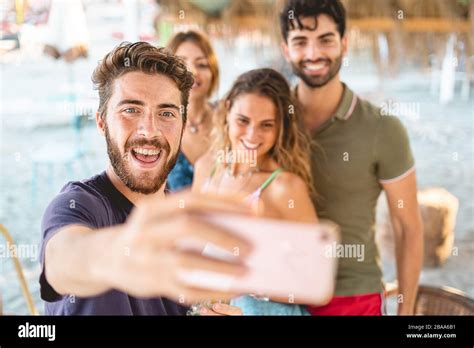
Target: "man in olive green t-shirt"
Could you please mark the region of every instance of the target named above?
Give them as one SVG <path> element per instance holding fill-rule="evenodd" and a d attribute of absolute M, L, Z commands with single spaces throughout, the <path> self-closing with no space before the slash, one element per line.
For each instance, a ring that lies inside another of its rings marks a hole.
<path fill-rule="evenodd" d="M 414 304 L 422 261 L 422 224 L 417 199 L 415 167 L 406 131 L 398 118 L 381 114 L 379 109 L 359 97 L 340 81 L 339 73 L 348 44 L 345 34 L 345 11 L 341 1 L 299 0 L 289 0 L 282 12 L 280 17 L 284 54 L 300 81 L 294 92 L 303 109 L 303 121 L 322 151 L 315 151 L 312 156 L 313 178 L 318 196 L 313 200 L 319 217 L 335 221 L 341 228 L 342 242 L 331 249 L 331 256 L 338 257 L 339 265 L 335 295 L 329 304 L 319 307 L 307 307 L 313 315 L 382 315 L 383 292 L 382 275 L 375 243 L 375 211 L 377 199 L 383 189 L 386 194 L 396 241 L 397 272 L 399 288 L 398 314 L 413 314 Z"/>

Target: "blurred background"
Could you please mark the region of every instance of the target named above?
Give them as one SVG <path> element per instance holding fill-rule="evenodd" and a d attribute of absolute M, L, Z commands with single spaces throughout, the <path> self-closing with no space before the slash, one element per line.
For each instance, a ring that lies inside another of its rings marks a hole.
<path fill-rule="evenodd" d="M 84 179 L 102 171 L 107 163 L 105 143 L 97 131 L 93 117 L 99 101 L 90 80 L 94 67 L 105 54 L 122 41 L 146 41 L 163 46 L 175 31 L 198 28 L 209 34 L 219 60 L 221 79 L 215 98 L 221 98 L 239 74 L 255 67 L 272 67 L 282 72 L 295 84 L 289 67 L 282 58 L 277 14 L 283 5 L 279 0 L 5 0 L 0 0 L 0 224 L 11 234 L 34 302 L 42 314 L 43 306 L 39 298 L 39 242 L 41 238 L 41 218 L 46 205 L 67 181 Z M 400 118 L 407 128 L 416 160 L 421 203 L 429 228 L 425 233 L 427 247 L 421 284 L 454 287 L 474 298 L 474 73 L 474 0 L 346 0 L 350 53 L 343 63 L 342 80 L 360 95 Z M 5 314 L 29 314 L 15 270 L 11 244 L 0 238 L 0 294 Z M 391 283 L 396 277 L 391 236 L 384 201 L 381 197 L 377 215 L 377 237 L 381 250 L 385 280 Z M 69 52 L 59 59 L 54 58 L 57 50 Z"/>

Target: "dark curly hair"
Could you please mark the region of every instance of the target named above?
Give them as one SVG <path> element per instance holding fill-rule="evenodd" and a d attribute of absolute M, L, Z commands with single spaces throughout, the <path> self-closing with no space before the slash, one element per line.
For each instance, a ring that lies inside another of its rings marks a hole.
<path fill-rule="evenodd" d="M 188 71 L 184 62 L 179 58 L 173 55 L 163 48 L 159 48 L 145 42 L 137 42 L 135 43 L 123 42 L 108 53 L 95 69 L 92 76 L 92 81 L 99 94 L 99 104 L 98 111 L 101 117 L 105 116 L 107 104 L 111 96 L 113 84 L 114 80 L 129 72 L 138 71 L 149 74 L 162 74 L 172 79 L 176 84 L 181 93 L 182 112 L 183 122 L 185 122 L 187 116 L 186 111 L 188 102 L 189 92 L 194 82 L 191 72 Z"/>
<path fill-rule="evenodd" d="M 318 25 L 317 21 L 317 17 L 322 14 L 327 15 L 333 19 L 337 26 L 340 36 L 343 37 L 345 33 L 346 25 L 346 14 L 344 6 L 340 0 L 288 0 L 285 4 L 280 14 L 280 27 L 282 36 L 286 43 L 288 36 L 288 32 L 297 29 L 316 30 Z M 300 20 L 305 17 L 313 17 L 315 20 L 315 25 L 311 27 L 304 26 Z"/>

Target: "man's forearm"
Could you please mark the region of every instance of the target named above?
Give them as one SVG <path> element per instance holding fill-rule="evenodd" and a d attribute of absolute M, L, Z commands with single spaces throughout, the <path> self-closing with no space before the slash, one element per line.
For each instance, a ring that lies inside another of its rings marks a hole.
<path fill-rule="evenodd" d="M 413 314 L 418 284 L 419 276 L 421 271 L 423 259 L 423 233 L 422 226 L 418 226 L 410 228 L 400 226 L 401 231 L 395 233 L 396 239 L 397 270 L 398 286 L 398 304 L 398 314 Z"/>
<path fill-rule="evenodd" d="M 113 237 L 119 232 L 120 227 L 116 227 L 99 230 L 92 230 L 83 226 L 68 226 L 51 238 L 46 246 L 45 255 L 45 273 L 48 281 L 55 291 L 63 295 L 67 294 L 71 294 L 82 297 L 94 296 L 104 292 L 110 289 L 107 279 L 107 271 Z"/>

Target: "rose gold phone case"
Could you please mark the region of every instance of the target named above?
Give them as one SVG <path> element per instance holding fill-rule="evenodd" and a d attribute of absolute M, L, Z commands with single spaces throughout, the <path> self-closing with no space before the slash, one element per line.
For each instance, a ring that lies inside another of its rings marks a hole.
<path fill-rule="evenodd" d="M 217 272 L 183 270 L 180 275 L 182 280 L 192 286 L 230 292 L 245 294 L 250 293 L 283 299 L 287 298 L 289 302 L 313 304 L 320 304 L 331 298 L 333 294 L 337 269 L 337 260 L 330 251 L 334 244 L 338 242 L 339 232 L 336 224 L 328 221 L 317 224 L 297 223 L 280 220 L 267 219 L 225 214 L 211 214 L 204 216 L 205 220 L 223 227 L 227 230 L 248 240 L 253 246 L 252 254 L 245 261 L 250 270 L 242 277 L 230 277 Z M 202 245 L 195 241 L 182 246 L 187 249 L 193 249 L 208 257 L 231 261 L 235 259 L 234 255 L 212 244 Z M 233 251 L 238 254 L 238 249 Z"/>

